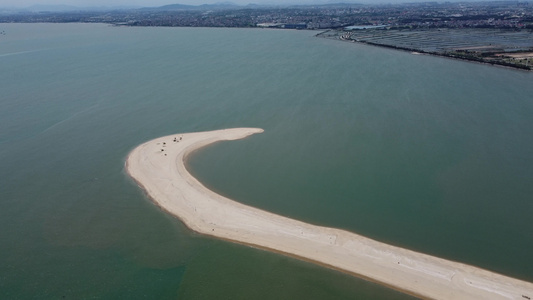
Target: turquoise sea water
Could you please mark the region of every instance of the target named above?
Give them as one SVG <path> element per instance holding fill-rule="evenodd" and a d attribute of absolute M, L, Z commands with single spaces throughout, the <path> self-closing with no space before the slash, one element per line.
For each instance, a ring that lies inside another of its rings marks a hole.
<path fill-rule="evenodd" d="M 7 35 L 0 37 L 0 294 L 5 299 L 45 298 L 266 299 L 409 299 L 407 295 L 326 268 L 261 250 L 206 238 L 190 232 L 177 220 L 155 207 L 123 172 L 125 155 L 139 143 L 166 134 L 247 126 L 265 128 L 265 133 L 244 140 L 217 144 L 195 154 L 189 163 L 190 170 L 212 189 L 244 203 L 315 224 L 348 229 L 388 243 L 471 264 L 533 282 L 533 228 L 530 221 L 533 210 L 533 137 L 533 73 L 314 38 L 313 32 L 241 29 L 148 28 L 113 27 L 100 24 L 0 24 Z"/>

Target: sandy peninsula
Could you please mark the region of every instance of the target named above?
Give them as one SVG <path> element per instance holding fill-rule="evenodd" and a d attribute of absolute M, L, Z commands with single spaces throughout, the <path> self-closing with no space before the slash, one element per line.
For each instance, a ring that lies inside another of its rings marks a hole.
<path fill-rule="evenodd" d="M 141 186 L 157 205 L 180 219 L 191 229 L 200 233 L 245 244 L 253 245 L 299 257 L 381 283 L 394 288 L 423 298 L 440 299 L 533 299 L 533 284 L 464 264 L 446 260 L 382 243 L 357 234 L 337 229 L 312 225 L 244 205 L 217 194 L 205 187 L 186 170 L 184 163 L 190 153 L 204 146 L 220 141 L 241 139 L 253 134 L 264 132 L 260 128 L 236 128 L 214 131 L 171 135 L 149 141 L 137 147 L 129 154 L 126 164 L 127 173 Z"/>

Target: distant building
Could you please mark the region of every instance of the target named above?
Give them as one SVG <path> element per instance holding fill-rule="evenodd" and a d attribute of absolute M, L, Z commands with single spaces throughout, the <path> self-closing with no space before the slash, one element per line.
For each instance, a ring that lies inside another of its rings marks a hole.
<path fill-rule="evenodd" d="M 386 25 L 359 25 L 357 26 L 350 26 L 343 28 L 346 30 L 358 30 L 373 29 L 384 28 L 388 26 Z"/>
<path fill-rule="evenodd" d="M 269 28 L 280 28 L 285 24 L 277 23 L 259 23 L 255 25 L 258 27 Z"/>
<path fill-rule="evenodd" d="M 307 28 L 307 24 L 305 23 L 299 23 L 297 24 L 285 24 L 284 23 L 283 28 L 290 29 L 305 29 Z"/>

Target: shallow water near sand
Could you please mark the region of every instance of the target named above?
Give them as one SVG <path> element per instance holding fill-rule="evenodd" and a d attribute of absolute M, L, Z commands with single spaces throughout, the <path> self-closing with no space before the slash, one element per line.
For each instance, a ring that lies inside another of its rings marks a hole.
<path fill-rule="evenodd" d="M 239 29 L 147 28 L 114 27 L 98 24 L 0 24 L 7 36 L 0 37 L 0 227 L 0 295 L 4 298 L 95 298 L 266 299 L 293 298 L 320 299 L 410 299 L 407 295 L 326 268 L 261 250 L 207 238 L 191 233 L 177 220 L 155 207 L 123 171 L 125 156 L 136 145 L 161 135 L 234 127 L 262 127 L 266 132 L 243 140 L 220 143 L 195 153 L 188 164 L 191 172 L 212 189 L 241 202 L 311 223 L 347 229 L 388 243 L 474 265 L 533 282 L 532 226 L 533 130 L 533 73 L 314 38 L 313 32 Z"/>

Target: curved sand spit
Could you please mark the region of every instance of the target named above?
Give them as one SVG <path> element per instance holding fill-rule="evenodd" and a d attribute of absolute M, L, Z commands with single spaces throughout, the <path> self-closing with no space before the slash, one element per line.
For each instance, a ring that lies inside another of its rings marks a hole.
<path fill-rule="evenodd" d="M 533 284 L 494 273 L 475 267 L 442 259 L 386 244 L 346 231 L 312 225 L 274 214 L 241 204 L 217 194 L 206 188 L 187 171 L 184 165 L 184 161 L 190 153 L 199 148 L 218 141 L 241 139 L 253 134 L 263 132 L 261 128 L 237 128 L 214 131 L 172 135 L 155 139 L 138 146 L 129 154 L 126 164 L 127 171 L 157 204 L 180 219 L 192 230 L 225 239 L 258 246 L 300 257 L 382 283 L 418 296 L 439 299 L 533 299 Z"/>

